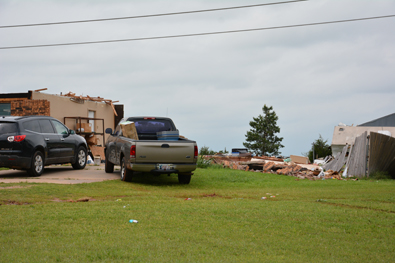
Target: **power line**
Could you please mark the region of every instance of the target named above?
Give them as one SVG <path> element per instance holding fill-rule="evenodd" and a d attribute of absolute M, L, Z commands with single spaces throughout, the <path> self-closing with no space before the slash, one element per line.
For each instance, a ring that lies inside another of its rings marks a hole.
<path fill-rule="evenodd" d="M 147 15 L 134 16 L 124 17 L 111 18 L 99 19 L 86 20 L 72 21 L 45 23 L 30 24 L 16 25 L 0 26 L 0 28 L 12 28 L 19 27 L 40 26 L 55 25 L 64 24 L 81 23 L 94 22 L 98 22 L 116 20 L 133 19 L 153 17 L 163 16 L 178 15 L 207 12 L 219 11 L 235 9 L 248 8 L 262 6 L 274 5 L 291 3 L 298 2 L 309 1 L 307 0 L 295 0 L 293 1 L 288 1 L 271 3 L 239 6 L 230 7 L 222 8 L 210 9 L 190 11 L 179 12 L 167 13 Z"/>
<path fill-rule="evenodd" d="M 106 40 L 100 41 L 80 42 L 70 43 L 50 44 L 25 46 L 0 47 L 0 49 L 11 49 L 30 48 L 47 47 L 60 46 L 81 45 L 94 44 L 109 43 L 120 42 L 135 41 L 150 40 L 161 39 L 174 38 L 189 37 L 209 35 L 224 34 L 235 33 L 256 31 L 265 30 L 269 30 L 286 28 L 290 28 L 310 26 L 339 23 L 352 22 L 366 20 L 380 19 L 387 18 L 395 17 L 395 15 L 388 15 L 386 16 L 382 16 L 362 18 L 332 21 L 311 23 L 272 27 L 260 28 L 248 29 L 236 30 L 213 32 L 199 33 L 168 36 L 149 37 L 141 38 L 124 39 L 116 40 Z"/>

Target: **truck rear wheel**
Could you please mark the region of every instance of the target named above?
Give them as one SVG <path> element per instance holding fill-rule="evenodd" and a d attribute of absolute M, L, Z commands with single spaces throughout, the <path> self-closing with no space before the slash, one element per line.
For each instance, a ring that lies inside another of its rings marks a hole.
<path fill-rule="evenodd" d="M 132 178 L 133 172 L 127 169 L 126 164 L 126 162 L 125 157 L 123 157 L 121 165 L 121 180 L 124 181 L 130 182 Z"/>
<path fill-rule="evenodd" d="M 179 173 L 178 176 L 178 180 L 180 184 L 189 184 L 191 179 L 191 175 L 193 174 L 188 173 L 190 174 L 183 174 Z"/>
<path fill-rule="evenodd" d="M 113 173 L 114 169 L 114 164 L 110 162 L 108 157 L 106 154 L 105 165 L 105 172 L 108 173 Z"/>

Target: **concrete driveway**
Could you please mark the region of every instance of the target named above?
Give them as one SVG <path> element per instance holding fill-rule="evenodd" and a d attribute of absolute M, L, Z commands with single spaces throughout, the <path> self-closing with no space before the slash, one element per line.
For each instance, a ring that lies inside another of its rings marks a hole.
<path fill-rule="evenodd" d="M 81 170 L 75 170 L 70 166 L 62 166 L 56 165 L 52 166 L 45 167 L 44 173 L 39 177 L 29 177 L 26 171 L 16 170 L 6 170 L 0 171 L 0 183 L 19 183 L 21 182 L 38 183 L 72 184 L 89 183 L 95 182 L 99 182 L 107 180 L 120 180 L 120 168 L 116 166 L 113 173 L 105 173 L 104 169 L 104 165 L 97 166 L 91 165 L 87 165 L 85 169 Z"/>

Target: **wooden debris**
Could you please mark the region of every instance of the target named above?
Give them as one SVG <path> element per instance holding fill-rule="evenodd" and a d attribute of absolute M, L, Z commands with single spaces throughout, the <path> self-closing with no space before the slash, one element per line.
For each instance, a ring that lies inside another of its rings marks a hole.
<path fill-rule="evenodd" d="M 104 147 L 92 145 L 91 147 L 90 145 L 90 149 L 91 151 L 93 156 L 100 156 L 101 158 L 101 160 L 105 160 Z"/>
<path fill-rule="evenodd" d="M 39 89 L 33 91 L 38 92 L 43 91 L 48 89 L 46 88 L 42 88 L 44 89 Z"/>
<path fill-rule="evenodd" d="M 107 99 L 102 98 L 98 96 L 99 97 L 90 97 L 89 95 L 85 96 L 79 95 L 81 96 L 76 96 L 75 93 L 71 92 L 66 93 L 68 94 L 60 95 L 63 96 L 68 97 L 75 102 L 80 103 L 84 101 L 85 101 L 103 102 L 111 106 L 113 110 L 115 116 L 119 116 L 118 115 L 113 104 L 114 103 L 120 101 L 114 101 Z"/>
<path fill-rule="evenodd" d="M 311 180 L 317 180 L 322 178 L 322 169 L 318 166 L 314 169 L 309 169 L 302 166 L 294 163 L 290 163 L 274 161 L 270 161 L 270 159 L 266 159 L 267 161 L 263 158 L 258 158 L 254 157 L 254 159 L 263 159 L 259 162 L 249 161 L 244 161 L 239 158 L 235 158 L 222 156 L 213 155 L 215 156 L 205 156 L 210 158 L 213 162 L 217 164 L 221 164 L 225 168 L 248 171 L 253 172 L 259 172 L 276 174 L 281 175 L 293 176 L 300 180 L 306 179 Z M 342 179 L 340 174 L 335 171 L 328 172 L 330 173 L 325 173 L 325 178 L 339 179 L 340 180 Z"/>

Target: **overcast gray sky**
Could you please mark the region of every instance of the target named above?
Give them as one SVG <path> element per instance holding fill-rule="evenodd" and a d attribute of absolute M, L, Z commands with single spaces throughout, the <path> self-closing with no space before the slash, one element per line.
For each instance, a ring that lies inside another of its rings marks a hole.
<path fill-rule="evenodd" d="M 310 149 L 312 143 L 320 134 L 331 143 L 334 128 L 339 122 L 357 125 L 395 112 L 395 17 L 374 20 L 216 35 L 99 44 L 16 49 L 0 49 L 0 93 L 10 93 L 47 88 L 47 93 L 55 94 L 73 92 L 79 95 L 100 96 L 124 104 L 125 116 L 169 116 L 174 120 L 182 135 L 197 141 L 199 147 L 207 146 L 216 151 L 243 146 L 250 121 L 262 113 L 263 104 L 273 107 L 278 116 L 284 148 L 280 150 L 283 155 L 300 155 Z M 88 23 L 12 28 L 0 28 L 0 47 L 20 46 L 152 37 L 283 26 L 389 15 L 395 15 L 395 0 L 311 0 L 302 2 L 202 13 Z M 242 0 L 226 1 L 206 0 L 128 1 L 122 0 L 36 1 L 16 1 L 0 0 L 0 26 L 145 15 L 277 2 L 275 1 Z"/>

